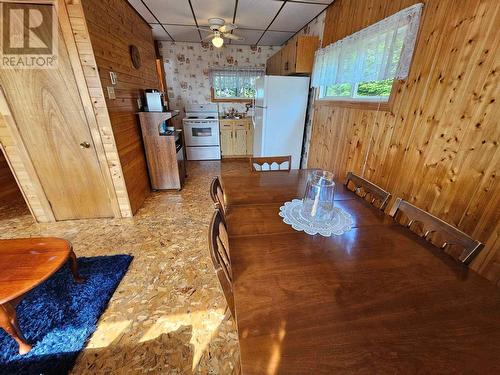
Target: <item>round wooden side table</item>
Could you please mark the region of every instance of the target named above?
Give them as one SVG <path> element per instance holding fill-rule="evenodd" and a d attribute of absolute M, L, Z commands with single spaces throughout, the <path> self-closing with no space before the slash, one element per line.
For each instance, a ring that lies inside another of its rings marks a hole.
<path fill-rule="evenodd" d="M 42 238 L 0 239 L 0 325 L 18 344 L 20 354 L 26 354 L 31 350 L 31 346 L 24 337 L 17 322 L 16 307 L 26 293 L 35 288 L 54 274 L 69 260 L 72 274 L 76 282 L 80 283 L 85 280 L 78 275 L 76 256 L 72 249 L 71 243 L 61 238 Z"/>

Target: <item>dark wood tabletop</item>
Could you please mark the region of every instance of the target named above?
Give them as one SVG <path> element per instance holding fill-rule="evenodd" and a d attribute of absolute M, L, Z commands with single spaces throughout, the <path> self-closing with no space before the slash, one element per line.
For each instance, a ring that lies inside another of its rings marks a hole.
<path fill-rule="evenodd" d="M 253 175 L 222 177 L 227 209 L 227 217 L 237 325 L 240 343 L 242 374 L 361 374 L 500 373 L 500 293 L 496 287 L 423 240 L 339 185 L 336 204 L 352 214 L 355 222 L 354 228 L 341 236 L 324 237 L 319 235 L 312 236 L 293 230 L 278 217 L 279 208 L 285 201 L 302 196 L 307 171 L 257 173 Z"/>
<path fill-rule="evenodd" d="M 10 301 L 24 294 L 37 286 L 54 274 L 68 259 L 72 250 L 71 245 L 68 241 L 57 238 L 26 238 L 24 239 L 4 239 L 0 240 L 0 304 Z"/>
<path fill-rule="evenodd" d="M 225 203 L 230 206 L 237 205 L 259 204 L 278 203 L 287 201 L 295 198 L 302 197 L 309 173 L 302 170 L 290 170 L 292 171 L 263 172 L 255 172 L 242 175 L 231 175 L 223 176 L 221 182 L 225 196 Z M 347 190 L 340 182 L 336 187 L 337 188 L 335 200 L 352 199 L 352 193 Z"/>

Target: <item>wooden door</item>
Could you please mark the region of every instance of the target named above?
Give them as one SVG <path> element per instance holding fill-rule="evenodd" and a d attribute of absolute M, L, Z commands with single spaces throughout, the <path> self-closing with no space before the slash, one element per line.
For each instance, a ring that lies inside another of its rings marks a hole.
<path fill-rule="evenodd" d="M 280 70 L 280 74 L 283 75 L 287 75 L 289 72 L 289 65 L 288 60 L 289 60 L 288 56 L 289 50 L 290 49 L 289 44 L 286 44 L 281 50 Z"/>
<path fill-rule="evenodd" d="M 12 70 L 0 69 L 0 84 L 4 89 L 5 97 L 20 135 L 35 169 L 46 196 L 51 206 L 56 220 L 108 217 L 114 216 L 110 199 L 94 146 L 64 39 L 59 24 L 58 57 L 58 67 L 54 69 L 20 69 Z"/>
<path fill-rule="evenodd" d="M 319 42 L 319 38 L 314 36 L 300 36 L 297 40 L 295 58 L 295 73 L 304 73 L 308 74 L 312 73 L 312 69 L 314 61 L 314 54 L 318 47 Z"/>
<path fill-rule="evenodd" d="M 280 75 L 281 71 L 281 51 L 277 51 L 273 56 L 268 59 L 266 67 L 266 74 L 271 75 Z"/>
<path fill-rule="evenodd" d="M 233 135 L 232 124 L 222 124 L 221 122 L 220 129 L 220 135 L 221 155 L 224 156 L 228 156 L 233 155 Z"/>
<path fill-rule="evenodd" d="M 246 131 L 247 133 L 246 127 L 242 124 L 240 124 L 244 126 L 235 126 L 234 132 L 233 145 L 233 155 L 238 156 L 246 156 L 247 154 L 247 142 Z"/>
<path fill-rule="evenodd" d="M 266 62 L 266 75 L 272 75 L 273 73 L 274 63 L 274 59 L 275 55 L 274 55 L 270 57 L 269 57 Z"/>
<path fill-rule="evenodd" d="M 288 74 L 294 74 L 296 71 L 296 62 L 298 50 L 297 49 L 297 37 L 293 37 L 288 43 Z"/>

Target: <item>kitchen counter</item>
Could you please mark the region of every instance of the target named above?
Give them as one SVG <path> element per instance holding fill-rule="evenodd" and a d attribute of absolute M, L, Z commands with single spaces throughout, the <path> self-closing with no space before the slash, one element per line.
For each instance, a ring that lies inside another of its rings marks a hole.
<path fill-rule="evenodd" d="M 180 112 L 179 110 L 176 110 L 172 111 L 158 112 L 140 111 L 135 113 L 140 115 L 144 114 L 145 115 L 149 114 L 153 116 L 155 115 L 158 116 L 162 116 L 163 120 L 167 120 L 171 118 L 176 117 Z M 163 116 L 167 116 L 165 117 L 163 119 Z"/>
<path fill-rule="evenodd" d="M 250 116 L 238 117 L 233 117 L 219 116 L 219 120 L 245 120 L 250 118 Z"/>

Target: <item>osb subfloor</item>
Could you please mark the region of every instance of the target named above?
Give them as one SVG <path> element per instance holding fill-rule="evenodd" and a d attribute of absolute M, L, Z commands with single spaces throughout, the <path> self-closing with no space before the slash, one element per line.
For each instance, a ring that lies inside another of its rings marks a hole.
<path fill-rule="evenodd" d="M 35 224 L 23 202 L 0 210 L 0 238 L 36 236 L 58 236 L 72 241 L 77 256 L 93 256 L 126 253 L 134 256 L 133 262 L 99 321 L 97 329 L 78 359 L 72 374 L 192 374 L 235 374 L 239 361 L 239 352 L 236 329 L 232 319 L 224 319 L 226 303 L 216 278 L 208 251 L 207 230 L 213 208 L 208 189 L 212 176 L 247 170 L 247 162 L 191 162 L 188 169 L 189 177 L 182 192 L 157 192 L 152 194 L 133 218 L 70 221 L 46 224 Z"/>

